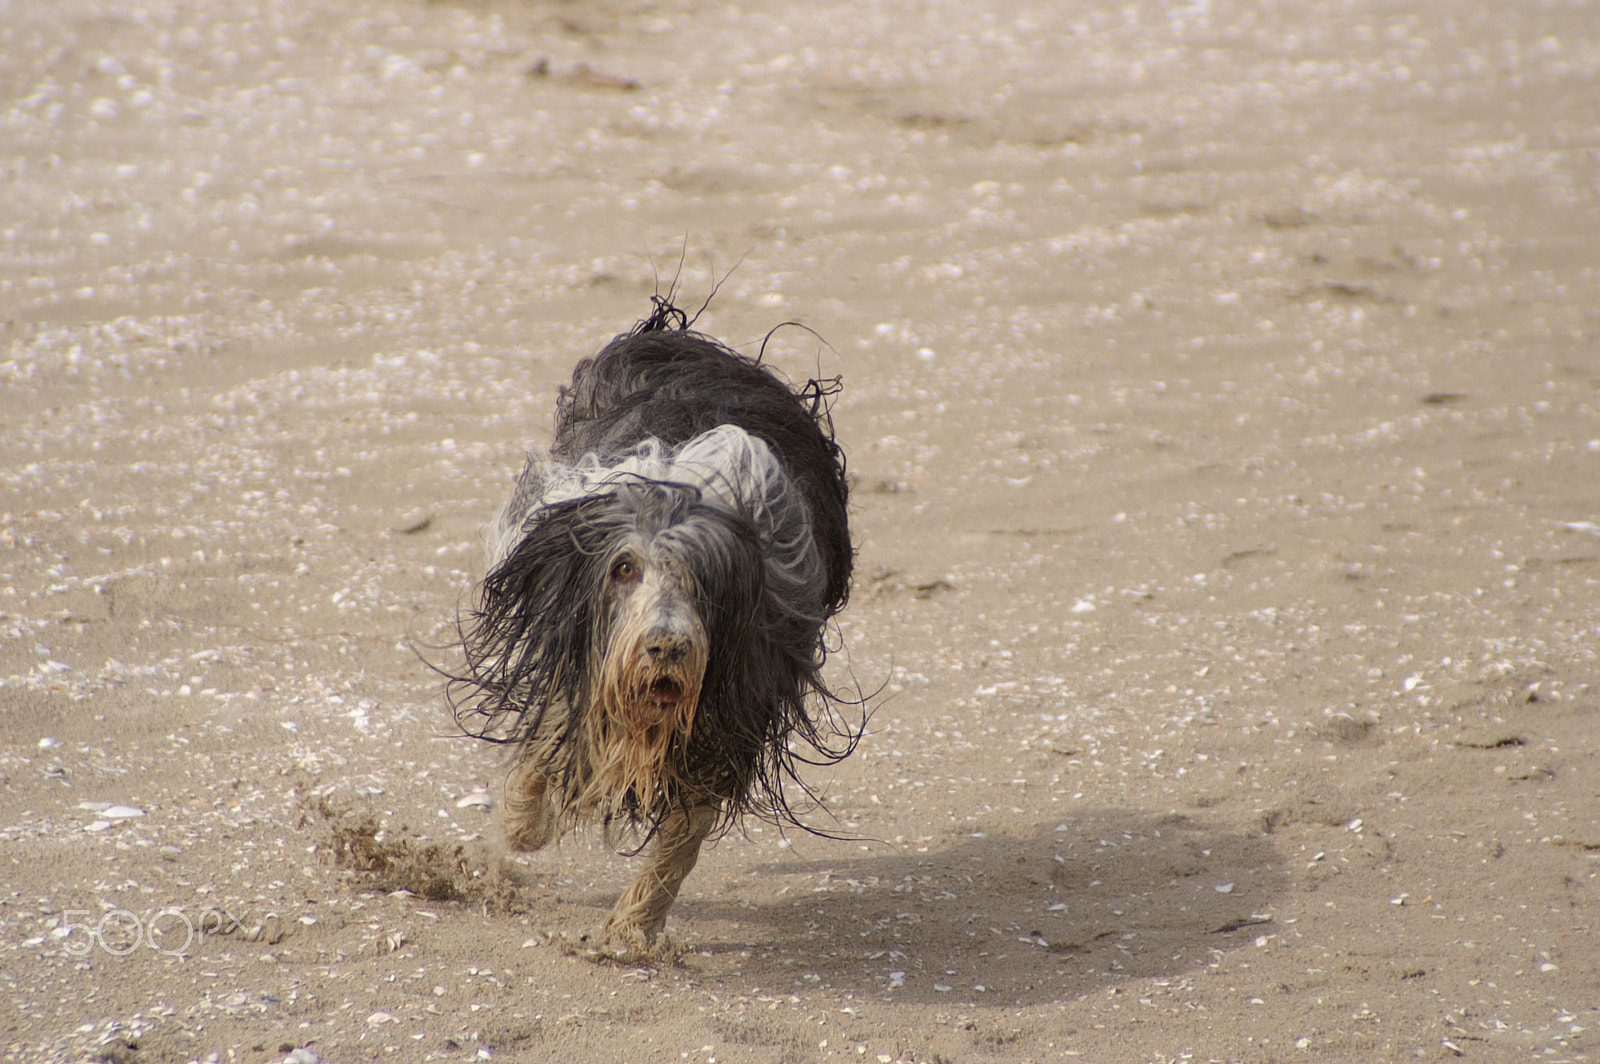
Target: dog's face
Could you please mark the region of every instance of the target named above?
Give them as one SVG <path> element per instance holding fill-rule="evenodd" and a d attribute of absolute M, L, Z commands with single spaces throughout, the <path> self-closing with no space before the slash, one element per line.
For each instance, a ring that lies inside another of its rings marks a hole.
<path fill-rule="evenodd" d="M 747 523 L 699 501 L 696 493 L 655 485 L 636 485 L 617 492 L 609 513 L 615 522 L 596 561 L 604 564 L 597 645 L 601 662 L 597 689 L 589 703 L 600 708 L 608 728 L 619 728 L 629 739 L 664 756 L 675 738 L 681 743 L 689 737 L 712 659 L 719 653 L 724 661 L 743 653 L 759 599 L 759 543 Z"/>
<path fill-rule="evenodd" d="M 521 538 L 485 579 L 481 611 L 466 644 L 517 719 L 514 740 L 560 784 L 565 815 L 627 820 L 660 806 L 668 794 L 737 795 L 752 749 L 759 754 L 784 691 L 786 659 L 762 650 L 764 640 L 806 619 L 772 611 L 763 538 L 750 516 L 707 501 L 692 485 L 640 479 L 538 510 L 520 528 Z"/>
<path fill-rule="evenodd" d="M 711 647 L 690 561 L 675 550 L 671 535 L 650 536 L 634 535 L 611 556 L 606 570 L 604 597 L 607 638 L 603 649 L 602 698 L 614 720 L 634 737 L 667 739 L 673 732 L 686 734 L 692 724 Z"/>
<path fill-rule="evenodd" d="M 745 652 L 759 598 L 758 542 L 746 523 L 699 502 L 692 491 L 642 484 L 619 491 L 606 506 L 610 527 L 591 563 L 602 569 L 595 644 L 600 660 L 583 725 L 586 796 L 580 801 L 610 815 L 632 803 L 649 804 L 686 770 L 682 761 L 697 723 L 703 690 L 715 680 L 716 661 L 736 660 Z"/>

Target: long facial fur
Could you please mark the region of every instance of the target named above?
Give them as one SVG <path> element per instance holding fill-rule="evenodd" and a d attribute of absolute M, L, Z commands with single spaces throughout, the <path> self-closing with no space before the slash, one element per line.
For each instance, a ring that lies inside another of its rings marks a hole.
<path fill-rule="evenodd" d="M 678 773 L 672 751 L 686 743 L 693 729 L 709 651 L 709 639 L 695 598 L 694 577 L 669 534 L 626 547 L 608 568 L 607 621 L 601 665 L 584 722 L 579 774 L 587 776 L 573 798 L 578 811 L 592 810 L 607 822 L 629 815 L 630 796 L 664 796 L 673 788 L 670 777 Z"/>

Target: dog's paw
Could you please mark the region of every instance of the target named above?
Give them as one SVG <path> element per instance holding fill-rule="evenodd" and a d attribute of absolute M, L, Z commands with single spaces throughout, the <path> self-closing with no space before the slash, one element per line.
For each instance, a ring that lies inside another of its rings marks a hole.
<path fill-rule="evenodd" d="M 643 928 L 635 924 L 612 920 L 607 922 L 596 944 L 587 950 L 575 951 L 593 962 L 632 966 L 657 966 L 677 964 L 684 951 L 671 936 L 663 932 Z"/>
<path fill-rule="evenodd" d="M 599 950 L 619 960 L 641 959 L 650 957 L 664 937 L 657 932 L 648 932 L 634 923 L 608 920 L 599 940 Z"/>
<path fill-rule="evenodd" d="M 635 969 L 642 968 L 652 969 L 681 966 L 682 951 L 673 944 L 664 949 L 659 945 L 643 951 L 627 948 L 613 946 L 567 947 L 562 952 L 597 965 Z"/>
<path fill-rule="evenodd" d="M 558 819 L 550 794 L 548 778 L 537 768 L 524 761 L 512 770 L 505 784 L 499 814 L 508 844 L 512 849 L 524 852 L 536 851 L 548 844 L 556 836 Z"/>

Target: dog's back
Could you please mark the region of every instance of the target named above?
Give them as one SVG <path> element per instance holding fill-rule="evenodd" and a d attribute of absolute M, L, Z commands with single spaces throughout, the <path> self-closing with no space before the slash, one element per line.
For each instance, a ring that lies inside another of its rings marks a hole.
<path fill-rule="evenodd" d="M 822 386 L 813 382 L 798 395 L 762 365 L 701 334 L 689 330 L 660 327 L 654 317 L 634 331 L 617 337 L 596 355 L 578 362 L 571 385 L 561 389 L 551 458 L 572 463 L 591 453 L 605 460 L 628 452 L 650 437 L 673 449 L 720 425 L 732 425 L 765 442 L 803 492 L 809 508 L 813 535 L 828 577 L 824 605 L 828 615 L 839 612 L 847 598 L 852 559 L 846 511 L 847 490 L 843 454 L 832 439 Z"/>

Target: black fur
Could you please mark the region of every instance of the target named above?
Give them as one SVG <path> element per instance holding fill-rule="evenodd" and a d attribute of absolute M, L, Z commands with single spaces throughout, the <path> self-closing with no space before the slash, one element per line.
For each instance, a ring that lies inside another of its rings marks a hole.
<path fill-rule="evenodd" d="M 812 524 L 829 578 L 824 606 L 829 617 L 846 604 L 853 557 L 847 526 L 847 490 L 844 454 L 835 442 L 825 400 L 838 389 L 838 382 L 809 381 L 798 395 L 764 367 L 704 335 L 689 330 L 677 309 L 661 301 L 655 313 L 632 331 L 616 338 L 597 355 L 576 365 L 572 385 L 561 390 L 551 457 L 572 462 L 588 453 L 618 455 L 649 436 L 671 448 L 721 424 L 736 425 L 768 443 L 790 474 L 803 486 L 811 508 Z"/>

